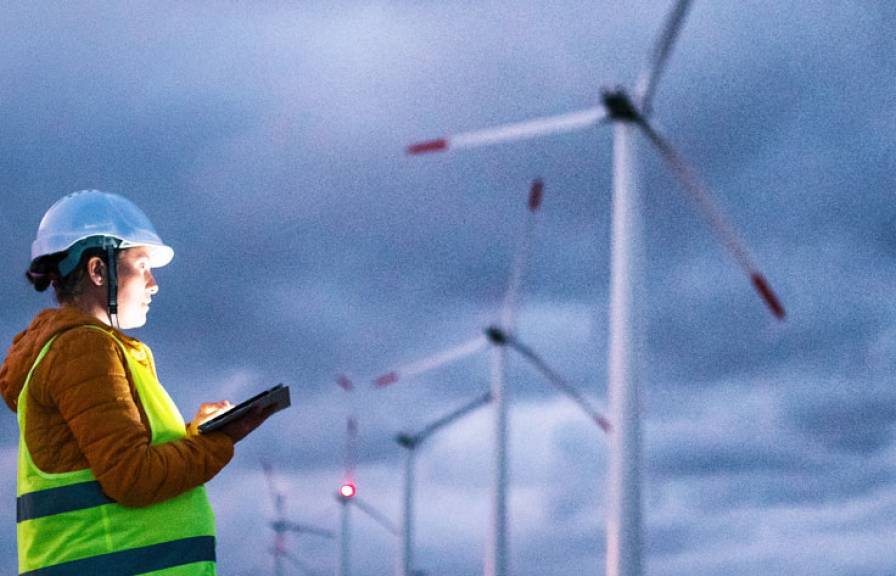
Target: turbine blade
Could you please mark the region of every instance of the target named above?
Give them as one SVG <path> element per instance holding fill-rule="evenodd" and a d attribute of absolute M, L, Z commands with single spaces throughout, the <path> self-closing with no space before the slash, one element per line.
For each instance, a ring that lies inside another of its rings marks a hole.
<path fill-rule="evenodd" d="M 646 120 L 641 119 L 638 124 L 657 148 L 664 160 L 685 187 L 707 221 L 711 229 L 750 279 L 757 292 L 777 319 L 785 318 L 785 310 L 763 274 L 757 268 L 753 262 L 746 247 L 718 208 L 709 191 L 681 155 Z"/>
<path fill-rule="evenodd" d="M 355 505 L 367 515 L 387 530 L 396 536 L 400 534 L 399 529 L 382 513 L 369 504 L 360 499 L 358 496 L 354 496 L 350 502 Z"/>
<path fill-rule="evenodd" d="M 415 445 L 423 441 L 438 430 L 450 424 L 491 401 L 491 392 L 489 391 L 461 407 L 449 413 L 428 425 L 414 435 L 410 436 Z"/>
<path fill-rule="evenodd" d="M 312 569 L 306 564 L 290 553 L 286 551 L 281 551 L 280 555 L 288 559 L 291 563 L 297 567 L 302 571 L 307 574 L 311 576 L 318 576 L 319 573 Z"/>
<path fill-rule="evenodd" d="M 337 374 L 337 384 L 344 390 L 348 392 L 352 391 L 354 386 L 353 381 L 345 374 Z"/>
<path fill-rule="evenodd" d="M 558 374 L 539 356 L 530 348 L 522 343 L 514 336 L 507 336 L 506 344 L 515 350 L 531 363 L 545 378 L 548 382 L 567 396 L 580 406 L 595 422 L 605 433 L 609 433 L 613 430 L 610 422 L 605 416 L 592 407 L 589 401 L 577 390 Z"/>
<path fill-rule="evenodd" d="M 667 16 L 663 29 L 654 46 L 647 65 L 639 78 L 636 88 L 636 101 L 642 115 L 649 116 L 652 108 L 652 101 L 660 75 L 661 75 L 682 26 L 691 0 L 678 0 Z"/>
<path fill-rule="evenodd" d="M 274 478 L 272 465 L 266 460 L 262 458 L 261 463 L 265 476 L 268 489 L 277 518 L 281 519 L 283 515 L 284 497 L 282 493 L 277 486 Z"/>
<path fill-rule="evenodd" d="M 524 230 L 516 249 L 510 281 L 504 299 L 502 308 L 501 325 L 507 331 L 513 330 L 518 304 L 519 293 L 530 254 L 532 237 L 534 229 L 536 216 L 540 208 L 543 197 L 543 182 L 539 179 L 534 179 L 531 185 L 528 200 L 529 211 Z"/>
<path fill-rule="evenodd" d="M 453 136 L 414 143 L 407 147 L 406 151 L 410 155 L 475 147 L 515 141 L 579 130 L 595 125 L 606 117 L 603 107 L 596 107 L 577 112 L 547 117 L 458 134 Z"/>
<path fill-rule="evenodd" d="M 347 418 L 346 425 L 346 441 L 345 464 L 345 481 L 353 481 L 356 460 L 357 443 L 358 431 L 357 418 L 353 415 Z"/>
<path fill-rule="evenodd" d="M 401 379 L 417 376 L 465 358 L 485 349 L 488 343 L 483 335 L 475 338 L 451 348 L 406 365 L 400 367 L 386 373 L 374 379 L 373 384 L 377 387 L 384 387 L 394 383 Z"/>
<path fill-rule="evenodd" d="M 332 531 L 320 528 L 307 524 L 288 521 L 284 523 L 284 528 L 292 532 L 315 535 L 326 538 L 334 538 Z"/>

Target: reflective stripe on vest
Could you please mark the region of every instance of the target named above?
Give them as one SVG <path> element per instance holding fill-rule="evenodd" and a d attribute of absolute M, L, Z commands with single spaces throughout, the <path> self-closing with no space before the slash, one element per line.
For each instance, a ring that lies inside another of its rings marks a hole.
<path fill-rule="evenodd" d="M 17 522 L 93 507 L 114 502 L 115 501 L 104 494 L 98 482 L 90 481 L 65 486 L 37 491 L 22 495 L 17 498 Z"/>
<path fill-rule="evenodd" d="M 210 576 L 215 574 L 215 546 L 214 517 L 204 487 L 197 487 L 164 502 L 146 507 L 130 508 L 120 505 L 104 494 L 90 469 L 55 474 L 42 471 L 33 462 L 24 437 L 28 387 L 34 370 L 49 350 L 58 333 L 45 344 L 30 371 L 19 397 L 18 412 L 20 431 L 19 466 L 17 488 L 17 528 L 20 574 L 32 576 L 53 576 L 59 574 L 82 574 L 125 575 L 150 573 L 154 576 Z M 186 433 L 182 416 L 156 377 L 149 349 L 141 344 L 136 348 L 127 346 L 106 329 L 89 325 L 83 327 L 99 330 L 115 340 L 127 358 L 127 369 L 149 423 L 152 445 L 183 438 Z"/>
<path fill-rule="evenodd" d="M 198 562 L 215 562 L 215 538 L 210 536 L 200 536 L 115 552 L 63 563 L 23 573 L 21 576 L 62 576 L 94 574 L 106 576 L 123 576 L 145 573 Z"/>

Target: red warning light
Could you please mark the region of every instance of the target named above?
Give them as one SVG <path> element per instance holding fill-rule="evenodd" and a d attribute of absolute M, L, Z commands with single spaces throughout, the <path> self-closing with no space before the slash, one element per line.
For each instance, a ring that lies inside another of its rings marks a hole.
<path fill-rule="evenodd" d="M 356 493 L 356 486 L 352 483 L 345 483 L 340 486 L 339 493 L 344 498 L 352 498 Z"/>

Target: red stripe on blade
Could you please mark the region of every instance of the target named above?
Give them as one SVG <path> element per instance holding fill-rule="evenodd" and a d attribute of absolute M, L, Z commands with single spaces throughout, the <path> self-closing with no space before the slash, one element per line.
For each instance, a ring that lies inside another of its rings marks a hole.
<path fill-rule="evenodd" d="M 347 376 L 343 375 L 339 375 L 337 378 L 337 382 L 340 387 L 347 391 L 351 391 L 353 388 L 353 384 L 351 380 Z"/>
<path fill-rule="evenodd" d="M 378 387 L 384 387 L 390 385 L 398 380 L 398 374 L 394 371 L 383 375 L 379 377 L 374 381 L 374 385 Z"/>
<path fill-rule="evenodd" d="M 448 147 L 448 139 L 436 139 L 412 144 L 407 149 L 407 153 L 412 155 L 446 150 Z"/>
<path fill-rule="evenodd" d="M 770 287 L 766 279 L 760 273 L 753 273 L 750 277 L 755 288 L 777 318 L 783 319 L 785 315 L 784 309 L 781 303 Z"/>
<path fill-rule="evenodd" d="M 528 209 L 533 212 L 539 210 L 543 197 L 543 183 L 541 179 L 536 179 L 532 182 L 528 202 Z"/>

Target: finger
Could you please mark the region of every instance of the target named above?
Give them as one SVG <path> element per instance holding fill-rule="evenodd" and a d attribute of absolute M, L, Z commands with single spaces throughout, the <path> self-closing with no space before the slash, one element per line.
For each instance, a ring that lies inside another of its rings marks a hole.
<path fill-rule="evenodd" d="M 212 413 L 224 408 L 226 404 L 226 401 L 219 401 L 217 402 L 207 402 L 200 405 L 200 411 L 206 414 Z"/>
<path fill-rule="evenodd" d="M 217 409 L 215 405 L 211 403 L 203 403 L 199 409 L 199 414 L 204 417 L 213 414 Z"/>
<path fill-rule="evenodd" d="M 256 407 L 252 412 L 252 420 L 255 426 L 258 426 L 274 413 L 276 410 L 276 405 L 270 405 L 265 407 Z"/>
<path fill-rule="evenodd" d="M 263 406 L 265 407 L 256 405 L 252 409 L 242 420 L 251 423 L 253 428 L 259 425 L 276 411 L 276 405 Z"/>

